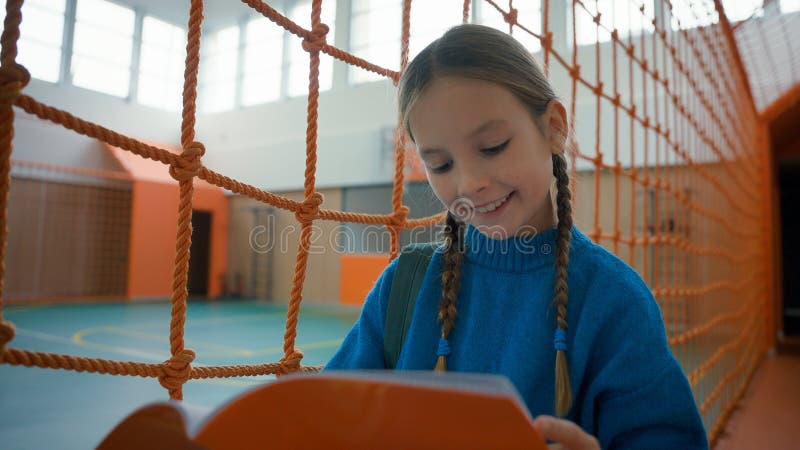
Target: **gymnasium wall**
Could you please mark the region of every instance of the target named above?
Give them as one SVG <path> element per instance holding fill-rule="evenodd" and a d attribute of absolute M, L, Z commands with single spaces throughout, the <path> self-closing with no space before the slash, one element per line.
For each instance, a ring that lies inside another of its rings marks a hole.
<path fill-rule="evenodd" d="M 242 196 L 235 195 L 229 197 L 230 230 L 228 252 L 229 261 L 226 281 L 231 290 L 241 289 L 240 295 L 245 298 L 254 298 L 281 303 L 288 302 L 294 271 L 300 233 L 300 225 L 291 212 L 271 207 Z M 336 248 L 334 239 L 340 223 L 330 221 L 316 221 L 312 241 L 303 293 L 304 302 L 315 303 L 335 303 L 339 302 L 340 253 Z M 341 189 L 321 189 L 326 208 L 341 209 Z M 293 200 L 302 201 L 304 194 L 300 191 L 277 193 Z"/>
<path fill-rule="evenodd" d="M 127 263 L 129 251 L 128 240 L 132 193 L 130 185 L 100 185 L 96 183 L 45 181 L 46 175 L 39 173 L 39 177 L 13 176 L 8 206 L 8 230 L 4 299 L 10 303 L 24 303 L 32 301 L 77 298 L 82 300 L 123 298 L 126 290 Z M 59 177 L 57 171 L 51 178 Z"/>

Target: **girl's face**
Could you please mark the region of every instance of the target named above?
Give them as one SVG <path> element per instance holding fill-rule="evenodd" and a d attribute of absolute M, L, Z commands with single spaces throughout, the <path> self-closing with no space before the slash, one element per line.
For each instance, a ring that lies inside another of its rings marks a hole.
<path fill-rule="evenodd" d="M 533 231 L 544 231 L 556 225 L 549 193 L 552 180 L 552 153 L 562 150 L 542 134 L 530 113 L 512 93 L 500 85 L 484 81 L 455 77 L 436 77 L 424 91 L 408 114 L 409 126 L 432 188 L 442 203 L 461 220 L 474 226 L 489 237 L 504 238 Z M 551 101 L 548 110 L 542 118 L 545 125 L 554 120 L 563 120 L 563 106 Z"/>

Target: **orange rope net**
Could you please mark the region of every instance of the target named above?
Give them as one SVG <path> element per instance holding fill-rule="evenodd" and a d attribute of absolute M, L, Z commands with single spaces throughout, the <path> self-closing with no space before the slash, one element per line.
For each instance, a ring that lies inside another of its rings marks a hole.
<path fill-rule="evenodd" d="M 608 247 L 636 268 L 651 287 L 663 311 L 670 345 L 686 371 L 713 443 L 770 341 L 773 262 L 769 152 L 764 123 L 759 121 L 731 28 L 719 2 L 650 1 L 628 0 L 628 24 L 637 23 L 650 33 L 620 32 L 619 25 L 598 7 L 611 1 L 573 0 L 541 1 L 542 32 L 519 22 L 515 3 L 486 0 L 480 6 L 501 14 L 511 32 L 526 33 L 540 40 L 545 69 L 552 79 L 569 80 L 571 122 L 595 136 L 576 138 L 569 155 L 577 221 L 595 241 Z M 398 131 L 391 215 L 358 214 L 322 209 L 323 199 L 315 187 L 320 53 L 397 81 L 408 59 L 412 0 L 403 0 L 400 71 L 380 67 L 327 43 L 328 26 L 321 22 L 322 0 L 312 0 L 311 28 L 306 30 L 260 0 L 241 1 L 300 39 L 310 58 L 306 141 L 305 200 L 299 203 L 215 173 L 202 165 L 204 146 L 195 140 L 195 108 L 203 0 L 191 0 L 183 101 L 180 155 L 143 143 L 44 104 L 21 93 L 30 76 L 16 61 L 22 0 L 8 0 L 0 61 L 0 194 L 0 264 L 5 264 L 6 222 L 14 116 L 13 106 L 82 134 L 167 165 L 181 187 L 170 326 L 171 359 L 159 364 L 117 361 L 27 351 L 6 347 L 14 335 L 14 325 L 2 320 L 0 330 L 0 363 L 157 378 L 173 399 L 182 399 L 182 385 L 189 379 L 271 374 L 319 370 L 301 365 L 302 352 L 294 346 L 313 220 L 331 220 L 385 225 L 391 233 L 391 258 L 398 253 L 400 230 L 440 222 L 442 215 L 409 221 L 407 207 L 402 204 L 404 170 L 408 162 L 405 137 Z M 192 367 L 195 353 L 183 345 L 194 177 L 223 188 L 294 213 L 302 228 L 286 323 L 282 357 L 278 362 L 253 365 Z M 578 44 L 579 16 L 586 18 L 596 36 L 594 46 Z M 550 20 L 554 8 L 566 8 L 572 36 L 556 26 Z M 593 98 L 592 115 L 583 118 L 577 99 Z M 463 1 L 463 21 L 469 21 L 471 0 Z M 0 265 L 0 322 L 2 318 L 2 278 L 6 268 Z"/>

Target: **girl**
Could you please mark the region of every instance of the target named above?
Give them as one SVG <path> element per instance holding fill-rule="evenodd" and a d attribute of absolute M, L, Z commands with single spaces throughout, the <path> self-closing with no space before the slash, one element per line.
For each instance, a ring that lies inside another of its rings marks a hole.
<path fill-rule="evenodd" d="M 709 446 L 687 379 L 669 350 L 660 311 L 649 289 L 632 268 L 588 238 L 572 224 L 568 175 L 564 154 L 568 133 L 566 111 L 529 52 L 510 36 L 486 26 L 464 25 L 453 28 L 428 46 L 408 66 L 399 83 L 399 110 L 406 132 L 416 145 L 435 195 L 449 210 L 445 231 L 445 243 L 433 254 L 418 294 L 411 323 L 396 365 L 399 370 L 446 370 L 504 374 L 514 383 L 535 418 L 534 424 L 542 435 L 568 449 L 699 449 Z M 326 369 L 384 369 L 383 334 L 388 298 L 397 264 L 396 258 L 385 270 L 367 297 L 361 316 Z M 555 179 L 555 207 L 550 190 Z"/>

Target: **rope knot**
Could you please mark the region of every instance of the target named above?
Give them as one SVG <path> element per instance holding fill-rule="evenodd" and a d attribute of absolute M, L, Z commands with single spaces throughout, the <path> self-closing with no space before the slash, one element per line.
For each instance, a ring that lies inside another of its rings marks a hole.
<path fill-rule="evenodd" d="M 14 63 L 13 65 L 0 67 L 0 101 L 12 101 L 19 97 L 21 90 L 29 83 L 31 76 L 27 69 L 21 65 Z"/>
<path fill-rule="evenodd" d="M 15 327 L 13 323 L 6 321 L 2 321 L 0 324 L 0 363 L 4 362 L 3 361 L 4 351 L 7 343 L 14 339 L 15 333 Z"/>
<path fill-rule="evenodd" d="M 602 168 L 603 162 L 604 154 L 600 152 L 599 151 L 596 155 L 596 156 L 593 161 L 593 162 L 598 168 Z"/>
<path fill-rule="evenodd" d="M 325 23 L 321 23 L 313 27 L 308 37 L 305 38 L 302 43 L 302 47 L 306 52 L 317 51 L 321 51 L 324 46 L 327 45 L 326 36 L 329 31 L 329 27 Z"/>
<path fill-rule="evenodd" d="M 185 181 L 197 176 L 202 166 L 201 159 L 205 152 L 203 144 L 199 142 L 192 142 L 185 148 L 175 163 L 171 165 L 169 171 L 171 176 L 178 181 Z"/>
<path fill-rule="evenodd" d="M 571 77 L 576 79 L 580 77 L 580 72 L 581 66 L 576 64 L 576 65 L 571 68 L 570 67 L 569 73 Z"/>
<path fill-rule="evenodd" d="M 279 361 L 280 365 L 275 375 L 279 377 L 290 373 L 297 372 L 300 367 L 300 363 L 304 356 L 301 350 L 295 349 L 290 355 L 286 355 Z"/>
<path fill-rule="evenodd" d="M 409 208 L 406 206 L 402 206 L 392 215 L 390 225 L 397 227 L 400 227 L 404 225 L 407 217 L 409 213 Z"/>
<path fill-rule="evenodd" d="M 298 221 L 302 223 L 306 223 L 310 222 L 316 218 L 319 212 L 319 207 L 325 198 L 319 192 L 315 192 L 305 199 L 300 205 L 298 211 L 295 212 L 295 216 Z"/>
<path fill-rule="evenodd" d="M 517 24 L 518 12 L 519 11 L 515 8 L 511 8 L 509 12 L 507 13 L 504 12 L 503 15 L 504 21 L 510 25 L 512 25 Z"/>
<path fill-rule="evenodd" d="M 548 49 L 552 48 L 553 40 L 553 33 L 551 32 L 546 33 L 541 39 L 541 44 L 542 48 L 547 49 Z"/>
<path fill-rule="evenodd" d="M 180 388 L 189 378 L 191 370 L 191 363 L 195 357 L 195 352 L 190 349 L 185 349 L 173 356 L 162 364 L 164 372 L 164 374 L 158 378 L 161 385 L 171 392 Z"/>

